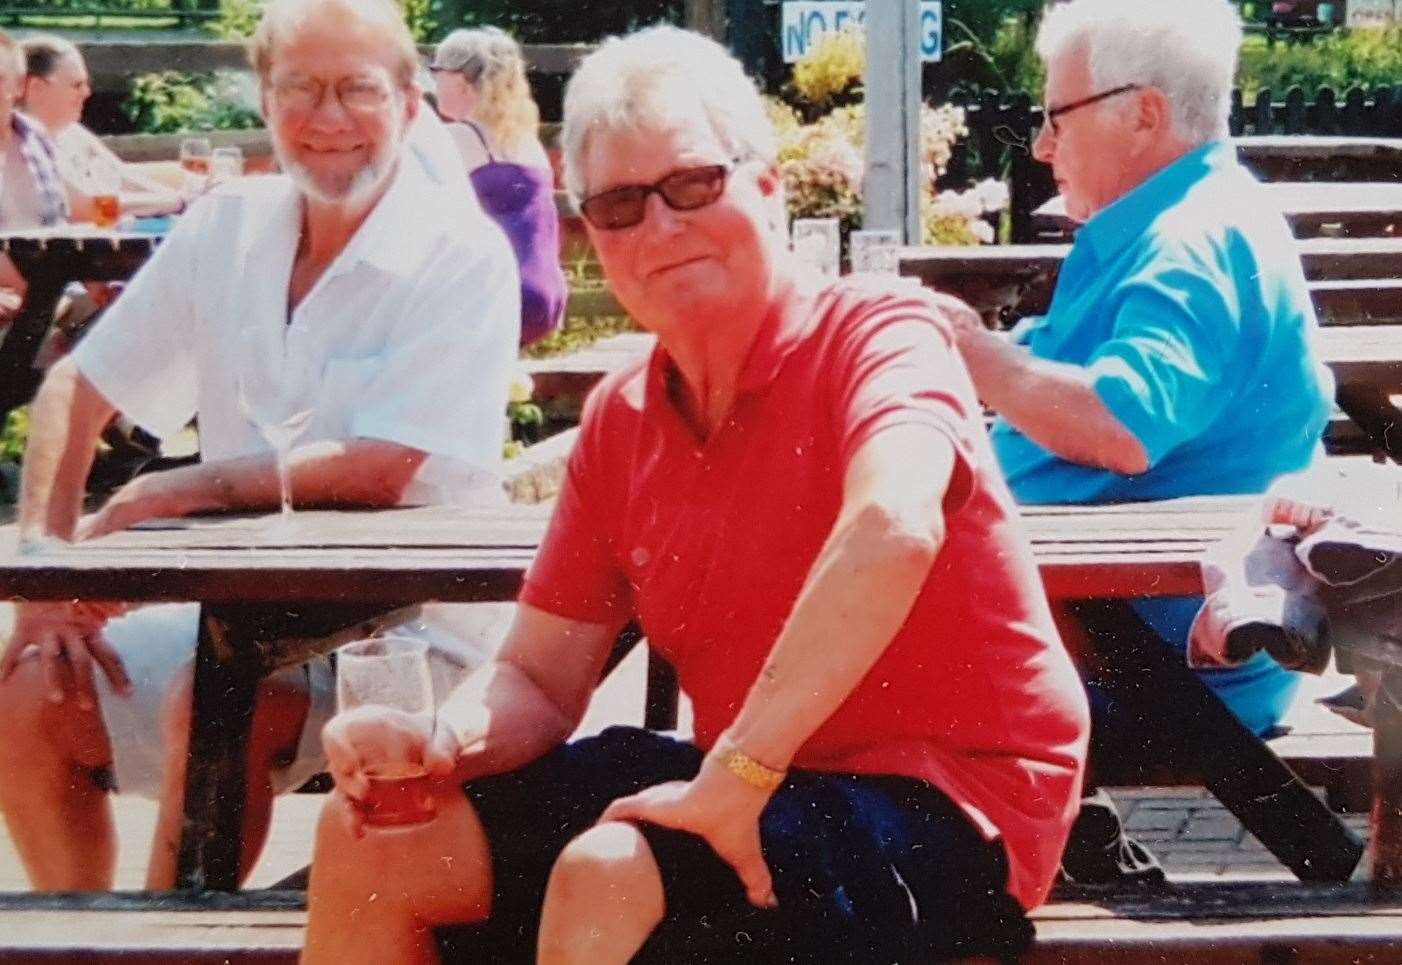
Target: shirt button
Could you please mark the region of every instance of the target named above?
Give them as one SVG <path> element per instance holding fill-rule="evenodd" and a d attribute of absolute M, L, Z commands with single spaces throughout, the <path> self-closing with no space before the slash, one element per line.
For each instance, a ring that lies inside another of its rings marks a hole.
<path fill-rule="evenodd" d="M 646 565 L 650 560 L 650 552 L 644 547 L 635 547 L 630 554 L 632 562 L 635 566 L 641 567 Z"/>

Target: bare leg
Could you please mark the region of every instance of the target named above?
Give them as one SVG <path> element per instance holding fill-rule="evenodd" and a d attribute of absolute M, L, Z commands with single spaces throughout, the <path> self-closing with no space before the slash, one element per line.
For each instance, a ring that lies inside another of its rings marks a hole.
<path fill-rule="evenodd" d="M 632 824 L 611 822 L 598 825 L 574 839 L 561 853 L 552 870 L 545 898 L 539 937 L 537 962 L 541 965 L 624 965 L 635 955 L 665 915 L 665 896 L 659 871 L 647 842 Z"/>
<path fill-rule="evenodd" d="M 249 749 L 240 874 L 241 881 L 248 876 L 260 855 L 269 830 L 273 800 L 272 771 L 297 746 L 309 708 L 309 695 L 300 670 L 271 677 L 260 685 L 256 699 Z M 163 778 L 162 794 L 146 883 L 147 889 L 168 889 L 174 887 L 181 831 L 183 824 L 186 765 L 192 710 L 192 672 L 188 669 L 178 676 L 168 696 L 163 718 L 167 755 Z"/>
<path fill-rule="evenodd" d="M 319 822 L 308 895 L 309 920 L 302 962 L 306 965 L 418 965 L 440 961 L 431 930 L 435 925 L 484 920 L 490 911 L 492 888 L 491 858 L 485 831 L 460 788 L 446 785 L 437 796 L 437 817 L 427 824 L 410 828 L 368 829 L 357 839 L 350 830 L 348 815 L 352 806 L 338 791 L 329 796 Z"/>
<path fill-rule="evenodd" d="M 75 701 L 55 705 L 48 700 L 39 662 L 32 653 L 0 687 L 0 703 L 6 727 L 0 741 L 0 806 L 31 884 L 39 890 L 109 890 L 114 881 L 117 841 L 108 794 L 98 783 L 97 771 L 111 763 L 111 751 L 105 726 L 98 710 L 80 710 Z"/>

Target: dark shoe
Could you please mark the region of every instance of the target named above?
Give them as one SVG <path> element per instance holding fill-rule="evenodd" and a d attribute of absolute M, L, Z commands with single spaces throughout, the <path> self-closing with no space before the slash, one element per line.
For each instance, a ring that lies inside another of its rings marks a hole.
<path fill-rule="evenodd" d="M 1157 859 L 1142 845 L 1125 834 L 1117 810 L 1107 794 L 1100 790 L 1082 800 L 1082 807 L 1073 826 L 1062 860 L 1061 873 L 1068 882 L 1083 885 L 1123 885 L 1146 888 L 1160 888 L 1166 884 L 1165 874 Z"/>

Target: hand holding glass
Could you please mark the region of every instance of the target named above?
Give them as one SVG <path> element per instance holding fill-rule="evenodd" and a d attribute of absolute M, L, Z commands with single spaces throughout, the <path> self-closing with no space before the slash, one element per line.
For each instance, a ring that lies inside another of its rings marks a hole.
<path fill-rule="evenodd" d="M 359 641 L 342 648 L 337 654 L 337 701 L 339 714 L 365 706 L 387 708 L 413 717 L 427 739 L 431 739 L 434 725 L 434 699 L 425 641 L 387 636 Z M 363 768 L 368 788 L 359 804 L 368 825 L 386 827 L 420 824 L 433 819 L 436 813 L 430 774 L 422 760 L 380 761 Z"/>

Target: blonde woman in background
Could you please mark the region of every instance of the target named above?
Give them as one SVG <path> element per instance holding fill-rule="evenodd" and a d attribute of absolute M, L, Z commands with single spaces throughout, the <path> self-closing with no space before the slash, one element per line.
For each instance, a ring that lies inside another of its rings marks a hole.
<path fill-rule="evenodd" d="M 539 112 L 530 92 L 521 49 L 511 37 L 497 28 L 455 30 L 438 45 L 430 70 L 435 82 L 438 110 L 447 122 L 482 206 L 505 232 L 516 254 L 522 279 L 522 344 L 534 342 L 559 326 L 569 289 L 560 265 L 560 224 L 554 196 L 554 178 L 548 156 L 538 137 Z"/>

